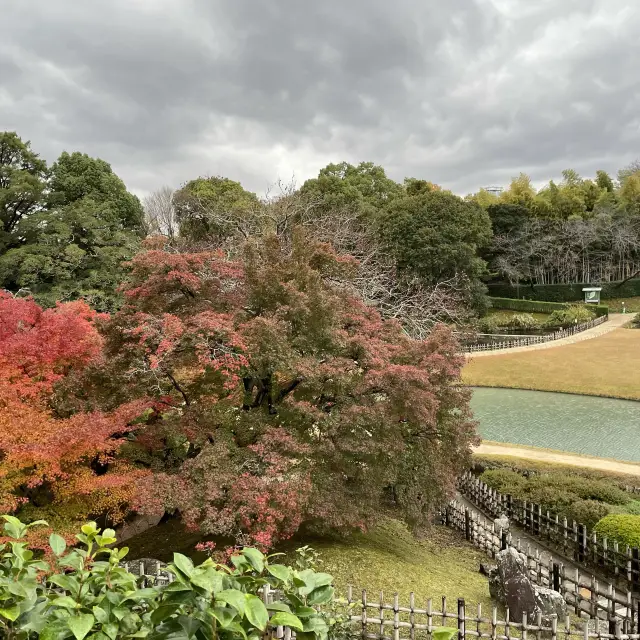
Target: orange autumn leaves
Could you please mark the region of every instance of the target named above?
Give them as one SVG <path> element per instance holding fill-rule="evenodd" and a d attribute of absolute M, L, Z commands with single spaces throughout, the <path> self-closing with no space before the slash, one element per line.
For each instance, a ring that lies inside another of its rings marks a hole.
<path fill-rule="evenodd" d="M 94 323 L 102 317 L 82 302 L 65 303 L 44 311 L 33 300 L 16 298 L 5 292 L 0 293 L 0 453 L 0 512 L 12 512 L 29 504 L 47 505 L 69 525 L 94 513 L 107 513 L 116 520 L 122 516 L 121 509 L 131 496 L 134 480 L 142 474 L 123 463 L 114 464 L 114 455 L 129 424 L 148 406 L 141 401 L 124 405 L 111 413 L 80 413 L 68 418 L 57 417 L 49 406 L 56 383 L 72 372 L 80 370 L 101 357 L 102 341 Z"/>

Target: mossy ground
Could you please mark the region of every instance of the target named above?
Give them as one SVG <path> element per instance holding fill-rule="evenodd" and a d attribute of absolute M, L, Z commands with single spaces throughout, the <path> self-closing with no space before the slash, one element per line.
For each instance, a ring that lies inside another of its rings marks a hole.
<path fill-rule="evenodd" d="M 487 555 L 466 542 L 460 534 L 442 526 L 433 526 L 423 540 L 416 539 L 400 521 L 388 519 L 366 534 L 356 534 L 346 539 L 325 539 L 311 540 L 307 543 L 318 551 L 323 564 L 323 570 L 333 575 L 339 593 L 345 596 L 348 585 L 353 587 L 354 597 L 358 597 L 363 589 L 367 590 L 369 599 L 377 601 L 380 591 L 384 592 L 386 602 L 392 602 L 394 593 L 398 592 L 401 602 L 408 604 L 409 593 L 414 592 L 417 603 L 423 606 L 427 598 L 434 598 L 434 609 L 440 609 L 443 594 L 454 607 L 458 598 L 462 597 L 470 604 L 482 604 L 484 609 L 492 606 L 489 596 L 487 579 L 478 572 L 480 563 L 491 561 Z"/>

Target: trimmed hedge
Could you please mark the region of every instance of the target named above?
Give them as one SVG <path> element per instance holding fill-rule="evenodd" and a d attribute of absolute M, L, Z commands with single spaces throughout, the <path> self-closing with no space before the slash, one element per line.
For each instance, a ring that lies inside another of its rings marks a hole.
<path fill-rule="evenodd" d="M 479 478 L 488 485 L 503 494 L 511 494 L 514 499 L 540 505 L 543 509 L 583 524 L 591 528 L 606 515 L 620 509 L 625 509 L 631 500 L 630 496 L 613 482 L 570 475 L 561 472 L 537 474 L 527 477 L 515 471 L 503 468 L 485 471 Z"/>
<path fill-rule="evenodd" d="M 606 537 L 610 540 L 615 540 L 619 543 L 631 547 L 640 547 L 640 515 L 616 514 L 611 514 L 599 521 L 595 527 L 595 531 L 598 535 Z"/>
<path fill-rule="evenodd" d="M 561 303 L 581 301 L 585 298 L 581 288 L 593 286 L 589 283 L 560 284 L 546 285 L 522 285 L 518 287 L 505 283 L 487 284 L 490 296 L 509 298 L 520 298 Z M 631 279 L 622 284 L 618 282 L 602 283 L 601 299 L 639 297 L 640 293 L 640 279 Z"/>
<path fill-rule="evenodd" d="M 546 313 L 550 314 L 556 311 L 562 311 L 568 308 L 568 303 L 551 302 L 540 300 L 535 300 L 511 298 L 488 297 L 492 307 L 498 309 L 504 309 L 532 313 Z M 588 307 L 594 311 L 597 317 L 608 315 L 608 307 L 604 305 L 595 305 Z"/>

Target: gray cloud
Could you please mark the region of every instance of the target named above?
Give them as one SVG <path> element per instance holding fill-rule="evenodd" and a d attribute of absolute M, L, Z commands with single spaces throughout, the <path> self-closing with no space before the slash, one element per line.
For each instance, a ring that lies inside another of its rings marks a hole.
<path fill-rule="evenodd" d="M 200 174 L 223 174 L 240 180 L 251 190 L 262 191 L 279 177 L 305 180 L 329 162 L 371 160 L 384 165 L 391 177 L 421 176 L 463 193 L 490 184 L 504 184 L 522 170 L 541 182 L 572 166 L 587 176 L 600 167 L 613 171 L 640 155 L 640 82 L 636 69 L 640 53 L 640 6 L 632 0 L 447 0 L 348 0 L 274 0 L 268 3 L 251 0 L 97 0 L 81 4 L 74 0 L 5 0 L 0 21 L 0 129 L 15 129 L 50 161 L 64 149 L 79 150 L 108 159 L 131 188 L 142 193 L 167 183 L 173 186 Z"/>

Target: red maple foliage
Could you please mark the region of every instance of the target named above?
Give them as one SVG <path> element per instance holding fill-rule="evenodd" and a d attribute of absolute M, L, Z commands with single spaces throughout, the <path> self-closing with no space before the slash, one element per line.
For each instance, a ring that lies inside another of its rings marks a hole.
<path fill-rule="evenodd" d="M 153 395 L 162 406 L 120 451 L 128 462 L 154 471 L 147 481 L 142 481 L 132 505 L 141 513 L 178 512 L 191 528 L 266 548 L 291 535 L 303 524 L 344 529 L 367 526 L 388 509 L 393 509 L 418 529 L 426 524 L 436 507 L 453 494 L 457 473 L 465 467 L 476 435 L 469 408 L 469 393 L 457 384 L 462 360 L 451 331 L 441 325 L 424 341 L 411 340 L 397 323 L 387 321 L 339 286 L 354 264 L 336 255 L 329 246 L 310 242 L 297 233 L 288 247 L 274 237 L 248 243 L 242 259 L 235 262 L 216 252 L 177 253 L 154 246 L 136 256 L 130 264 L 130 278 L 124 289 L 126 305 L 105 324 L 105 359 L 89 370 L 103 382 L 100 389 L 87 378 L 84 385 L 103 394 L 91 401 L 109 409 L 116 397 L 134 400 Z"/>
<path fill-rule="evenodd" d="M 81 413 L 62 419 L 57 417 L 48 405 L 56 384 L 72 372 L 81 370 L 101 357 L 103 341 L 95 326 L 96 319 L 105 319 L 82 302 L 60 304 L 54 309 L 43 310 L 31 299 L 20 299 L 0 291 L 0 449 L 0 512 L 6 513 L 21 510 L 25 516 L 47 517 L 70 529 L 92 514 L 108 515 L 117 521 L 132 498 L 135 483 L 144 473 L 116 456 L 123 434 L 129 430 L 128 425 L 150 404 L 140 399 L 124 405 L 107 414 L 101 412 Z"/>

